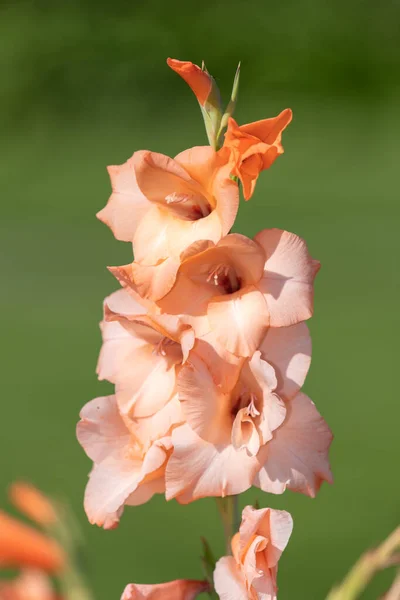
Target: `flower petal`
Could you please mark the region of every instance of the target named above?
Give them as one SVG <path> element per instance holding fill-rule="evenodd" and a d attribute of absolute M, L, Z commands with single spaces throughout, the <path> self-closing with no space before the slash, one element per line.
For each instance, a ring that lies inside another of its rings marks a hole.
<path fill-rule="evenodd" d="M 283 130 L 288 126 L 292 119 L 292 113 L 291 109 L 285 109 L 277 116 L 272 118 L 261 120 L 240 126 L 240 129 L 245 133 L 260 139 L 264 143 L 271 145 L 279 141 Z"/>
<path fill-rule="evenodd" d="M 124 504 L 127 500 L 150 473 L 158 472 L 166 460 L 167 454 L 162 439 L 152 445 L 144 457 L 132 447 L 129 433 L 119 414 L 116 406 L 115 397 L 110 397 L 98 398 L 88 403 L 81 412 L 81 420 L 77 427 L 77 436 L 79 441 L 88 455 L 95 462 L 86 488 L 84 506 L 90 522 L 108 529 L 116 527 L 122 513 Z M 154 488 L 153 493 L 159 489 L 158 485 Z M 149 497 L 147 493 L 145 499 Z"/>
<path fill-rule="evenodd" d="M 193 600 L 199 594 L 208 590 L 209 586 L 206 581 L 186 580 L 175 580 L 170 582 L 158 584 L 129 584 L 124 591 L 121 600 Z"/>
<path fill-rule="evenodd" d="M 245 581 L 233 557 L 231 556 L 225 556 L 218 560 L 214 573 L 214 586 L 220 600 L 244 600 L 250 597 L 246 588 Z"/>
<path fill-rule="evenodd" d="M 120 365 L 116 386 L 116 398 L 121 413 L 136 418 L 149 416 L 154 414 L 164 406 L 174 391 L 176 378 L 175 365 L 169 361 L 168 356 L 156 353 L 151 345 L 147 345 L 137 350 Z"/>
<path fill-rule="evenodd" d="M 192 429 L 200 436 L 209 441 L 219 443 L 229 443 L 232 424 L 230 394 L 224 394 L 217 387 L 207 366 L 199 357 L 195 355 L 180 369 L 177 380 L 177 386 L 178 394 L 184 416 Z"/>
<path fill-rule="evenodd" d="M 149 209 L 151 205 L 147 199 L 140 190 L 137 184 L 134 165 L 137 157 L 141 153 L 135 153 L 127 162 L 119 166 L 109 166 L 108 170 L 111 180 L 113 192 L 106 206 L 96 215 L 100 220 L 110 227 L 114 235 L 118 240 L 132 242 L 137 227 L 141 220 Z"/>
<path fill-rule="evenodd" d="M 267 492 L 278 494 L 283 493 L 287 488 L 315 497 L 323 481 L 332 482 L 332 475 L 329 467 L 328 452 L 333 436 L 328 426 L 317 410 L 313 402 L 304 394 L 298 393 L 291 402 L 287 404 L 288 415 L 282 426 L 275 432 L 274 437 L 265 447 L 260 450 L 259 459 L 263 466 L 255 478 L 254 485 Z"/>
<path fill-rule="evenodd" d="M 212 89 L 212 79 L 208 72 L 202 69 L 198 66 L 188 61 L 181 61 L 176 59 L 168 58 L 167 63 L 169 67 L 182 77 L 192 90 L 201 106 L 204 106 L 209 96 Z"/>
<path fill-rule="evenodd" d="M 216 338 L 231 353 L 244 357 L 251 356 L 258 347 L 266 333 L 269 323 L 269 316 L 267 306 L 261 293 L 253 286 L 246 286 L 235 293 L 214 298 L 208 305 L 208 317 Z"/>
<path fill-rule="evenodd" d="M 270 327 L 276 327 L 289 326 L 310 318 L 313 312 L 313 284 L 315 276 L 320 266 L 319 262 L 312 259 L 308 252 L 306 244 L 301 238 L 292 233 L 277 229 L 268 229 L 260 232 L 254 238 L 263 248 L 267 257 L 263 277 L 258 285 L 259 290 L 264 294 L 270 315 Z"/>
<path fill-rule="evenodd" d="M 242 513 L 242 522 L 240 528 L 240 547 L 242 552 L 245 552 L 249 542 L 256 534 L 262 536 L 269 541 L 265 551 L 267 559 L 267 563 L 268 569 L 276 566 L 282 553 L 286 547 L 290 538 L 293 528 L 293 520 L 289 512 L 268 508 L 260 509 L 256 509 L 251 506 L 246 506 Z"/>
<path fill-rule="evenodd" d="M 276 328 L 269 328 L 260 348 L 262 358 L 273 366 L 278 380 L 276 392 L 287 401 L 295 396 L 302 386 L 304 382 L 311 363 L 311 339 L 307 325 L 303 322 L 292 326 Z"/>
<path fill-rule="evenodd" d="M 140 296 L 156 301 L 160 299 L 168 293 L 174 285 L 180 264 L 179 260 L 170 257 L 155 265 L 145 265 L 135 262 L 132 263 L 131 268 L 133 282 Z"/>
<path fill-rule="evenodd" d="M 65 561 L 64 552 L 56 542 L 35 529 L 0 511 L 0 566 L 4 568 L 27 567 L 34 567 L 50 573 L 57 573 L 64 567 Z"/>
<path fill-rule="evenodd" d="M 213 444 L 202 439 L 193 431 L 189 425 L 185 424 L 173 430 L 172 435 L 173 452 L 167 464 L 166 479 L 166 499 L 176 498 L 180 503 L 185 504 L 203 497 L 223 496 L 242 493 L 251 487 L 255 474 L 259 467 L 259 463 L 255 457 L 250 457 L 245 450 L 236 451 L 231 444 Z"/>

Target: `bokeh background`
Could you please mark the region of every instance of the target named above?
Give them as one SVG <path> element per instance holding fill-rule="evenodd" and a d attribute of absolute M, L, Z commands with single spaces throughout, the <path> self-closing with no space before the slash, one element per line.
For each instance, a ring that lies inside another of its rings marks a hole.
<path fill-rule="evenodd" d="M 255 197 L 241 208 L 236 229 L 250 236 L 263 227 L 284 227 L 305 237 L 313 255 L 323 262 L 316 286 L 316 311 L 311 323 L 314 348 L 313 363 L 305 388 L 336 434 L 332 452 L 335 486 L 324 485 L 316 500 L 289 492 L 277 498 L 252 490 L 243 496 L 242 504 L 254 501 L 292 511 L 296 527 L 280 568 L 280 600 L 322 599 L 333 582 L 340 580 L 362 551 L 385 537 L 399 522 L 399 455 L 398 346 L 399 304 L 399 126 L 400 8 L 397 0 L 281 0 L 180 1 L 69 0 L 64 2 L 2 1 L 0 9 L 1 131 L 1 316 L 2 408 L 0 422 L 0 501 L 6 507 L 6 485 L 17 477 L 31 480 L 46 491 L 69 499 L 86 536 L 89 574 L 98 600 L 117 598 L 128 581 L 153 582 L 182 577 L 200 577 L 200 535 L 207 536 L 218 555 L 223 553 L 222 532 L 213 500 L 203 500 L 183 508 L 158 497 L 145 506 L 126 510 L 120 529 L 108 533 L 88 525 L 82 507 L 82 498 L 90 463 L 76 442 L 74 430 L 80 408 L 87 400 L 110 391 L 108 384 L 96 382 L 95 365 L 100 342 L 98 326 L 103 298 L 117 287 L 106 266 L 130 261 L 130 246 L 115 241 L 110 232 L 94 215 L 106 202 L 110 189 L 105 165 L 123 163 L 135 150 L 146 148 L 172 155 L 189 146 L 207 143 L 195 97 L 180 78 L 164 64 L 168 56 L 206 64 L 227 99 L 238 60 L 243 61 L 237 119 L 242 123 L 275 115 L 289 105 L 295 118 L 284 136 L 285 154 L 260 178 Z M 363 598 L 377 598 L 388 584 L 388 575 L 380 576 Z"/>

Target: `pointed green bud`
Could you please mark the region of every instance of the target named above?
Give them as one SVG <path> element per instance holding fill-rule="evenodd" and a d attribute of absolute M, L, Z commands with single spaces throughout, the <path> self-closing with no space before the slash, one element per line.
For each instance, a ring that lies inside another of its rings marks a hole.
<path fill-rule="evenodd" d="M 222 142 L 221 142 L 225 127 L 227 127 L 229 118 L 232 117 L 236 107 L 238 96 L 239 87 L 240 73 L 241 63 L 239 62 L 235 75 L 232 89 L 230 101 L 221 119 L 220 126 L 218 133 L 218 144 L 222 146 Z"/>

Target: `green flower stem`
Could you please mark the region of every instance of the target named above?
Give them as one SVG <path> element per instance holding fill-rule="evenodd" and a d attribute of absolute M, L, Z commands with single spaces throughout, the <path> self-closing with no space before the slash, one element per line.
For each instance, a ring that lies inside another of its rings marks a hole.
<path fill-rule="evenodd" d="M 239 507 L 238 496 L 229 496 L 224 498 L 216 498 L 217 505 L 221 518 L 223 526 L 226 546 L 226 551 L 229 556 L 231 553 L 231 541 L 234 534 L 238 531 L 239 525 Z"/>
<path fill-rule="evenodd" d="M 354 600 L 362 593 L 376 573 L 391 564 L 394 553 L 400 549 L 400 526 L 377 548 L 366 552 L 357 562 L 347 575 L 341 584 L 333 589 L 327 596 L 327 600 Z"/>

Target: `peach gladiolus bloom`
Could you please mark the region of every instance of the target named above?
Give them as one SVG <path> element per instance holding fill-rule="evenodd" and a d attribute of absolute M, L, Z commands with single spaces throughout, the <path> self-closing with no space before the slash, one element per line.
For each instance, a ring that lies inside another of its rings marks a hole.
<path fill-rule="evenodd" d="M 221 152 L 224 153 L 228 149 L 230 153 L 230 159 L 233 165 L 232 174 L 236 176 L 241 180 L 243 187 L 244 200 L 249 200 L 253 193 L 260 172 L 270 167 L 278 156 L 284 152 L 281 142 L 281 136 L 282 132 L 292 120 L 292 113 L 291 109 L 285 109 L 276 117 L 262 120 L 248 124 L 239 126 L 233 118 L 229 119 L 224 145 Z"/>
<path fill-rule="evenodd" d="M 281 494 L 287 488 L 312 496 L 316 494 L 323 480 L 332 482 L 328 459 L 328 451 L 332 438 L 330 430 L 310 399 L 299 391 L 305 379 L 310 362 L 311 344 L 306 324 L 302 323 L 291 327 L 269 330 L 258 351 L 244 363 L 236 384 L 228 392 L 217 385 L 205 363 L 194 355 L 180 370 L 177 387 L 185 423 L 171 431 L 173 450 L 167 466 L 166 477 L 166 499 L 176 497 L 179 502 L 185 503 L 207 496 L 222 496 L 241 493 L 254 485 L 267 492 Z M 189 471 L 183 465 L 190 465 Z"/>
<path fill-rule="evenodd" d="M 190 580 L 175 580 L 170 582 L 159 584 L 130 584 L 126 587 L 120 600 L 193 600 L 199 594 L 208 590 L 209 586 L 206 581 Z"/>
<path fill-rule="evenodd" d="M 11 501 L 19 510 L 31 519 L 39 524 L 44 526 L 52 524 L 57 521 L 57 516 L 54 508 L 50 500 L 39 490 L 31 484 L 23 482 L 16 482 L 11 485 L 9 493 Z"/>
<path fill-rule="evenodd" d="M 32 567 L 53 573 L 60 571 L 63 567 L 65 558 L 62 550 L 57 543 L 33 528 L 0 511 L 0 567 Z"/>
<path fill-rule="evenodd" d="M 230 234 L 215 244 L 208 242 L 197 243 L 187 249 L 171 292 L 156 302 L 162 311 L 171 314 L 179 314 L 182 320 L 193 325 L 197 338 L 211 330 L 218 343 L 232 354 L 243 357 L 250 357 L 259 346 L 269 327 L 279 327 L 292 325 L 311 317 L 313 310 L 313 282 L 320 265 L 309 254 L 304 240 L 294 234 L 277 229 L 270 229 L 259 232 L 253 240 L 239 234 Z M 204 315 L 208 316 L 208 329 L 204 327 Z M 201 325 L 200 332 L 198 327 L 199 321 Z"/>
<path fill-rule="evenodd" d="M 268 508 L 257 510 L 248 505 L 242 512 L 242 522 L 239 531 L 232 540 L 232 556 L 223 557 L 217 562 L 214 574 L 214 585 L 220 600 L 276 600 L 277 594 L 277 579 L 278 562 L 289 540 L 293 527 L 292 516 L 287 512 Z"/>
<path fill-rule="evenodd" d="M 176 59 L 168 58 L 167 61 L 168 66 L 182 77 L 192 90 L 201 106 L 204 106 L 212 90 L 213 85 L 213 81 L 211 77 L 207 72 L 191 62 L 187 61 L 181 61 Z"/>
<path fill-rule="evenodd" d="M 162 297 L 172 287 L 182 252 L 193 242 L 204 239 L 216 242 L 230 231 L 237 213 L 239 200 L 238 186 L 230 177 L 231 167 L 222 156 L 206 146 L 186 150 L 173 159 L 161 154 L 147 151 L 136 152 L 130 160 L 122 166 L 109 168 L 113 186 L 113 193 L 107 205 L 98 215 L 99 219 L 109 225 L 118 239 L 132 242 L 135 256 L 134 275 L 140 295 L 144 297 Z"/>
<path fill-rule="evenodd" d="M 115 528 L 118 524 L 125 505 L 135 506 L 146 502 L 156 493 L 163 493 L 165 488 L 164 476 L 166 463 L 170 448 L 170 439 L 167 435 L 173 422 L 179 420 L 180 408 L 177 398 L 169 402 L 166 410 L 161 410 L 155 417 L 157 424 L 152 428 L 146 423 L 147 428 L 152 430 L 152 436 L 146 431 L 145 442 L 131 433 L 121 416 L 114 395 L 95 399 L 85 405 L 80 414 L 81 420 L 77 426 L 77 438 L 88 456 L 93 460 L 94 464 L 85 493 L 84 507 L 90 522 L 108 529 Z"/>
<path fill-rule="evenodd" d="M 25 570 L 18 577 L 11 581 L 4 582 L 0 583 L 0 600 L 62 600 L 61 598 L 56 596 L 54 592 L 48 577 L 40 571 L 30 570 Z"/>
<path fill-rule="evenodd" d="M 163 409 L 174 394 L 177 372 L 181 364 L 185 362 L 194 343 L 194 333 L 190 326 L 182 323 L 178 317 L 166 315 L 151 315 L 144 313 L 145 309 L 125 290 L 120 290 L 107 297 L 104 304 L 104 320 L 101 324 L 103 339 L 97 370 L 100 379 L 106 379 L 116 385 L 116 398 L 120 413 L 134 434 L 138 436 L 138 428 L 143 426 L 144 418 L 150 417 Z"/>

